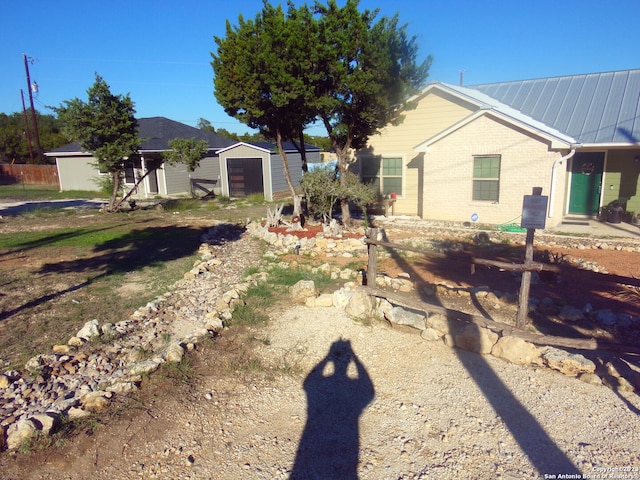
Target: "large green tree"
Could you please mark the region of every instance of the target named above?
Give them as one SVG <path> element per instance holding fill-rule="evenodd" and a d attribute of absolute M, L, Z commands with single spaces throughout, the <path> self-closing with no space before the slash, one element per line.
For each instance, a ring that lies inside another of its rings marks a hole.
<path fill-rule="evenodd" d="M 286 180 L 294 201 L 294 213 L 300 213 L 300 202 L 291 175 L 283 142 L 301 136 L 304 128 L 313 121 L 315 114 L 306 108 L 313 93 L 310 89 L 303 73 L 308 63 L 306 43 L 300 36 L 302 20 L 298 18 L 294 7 L 290 5 L 287 15 L 280 6 L 275 7 L 265 1 L 262 11 L 253 19 L 247 20 L 241 15 L 236 26 L 227 21 L 225 38 L 214 37 L 218 46 L 216 54 L 212 53 L 212 66 L 215 74 L 214 81 L 216 98 L 228 114 L 260 132 L 264 136 L 275 140 L 283 165 Z"/>
<path fill-rule="evenodd" d="M 215 96 L 228 113 L 273 139 L 300 139 L 304 145 L 302 130 L 317 119 L 325 126 L 332 148 L 337 153 L 341 182 L 347 182 L 347 173 L 354 160 L 351 151 L 365 146 L 369 138 L 386 125 L 399 123 L 402 119 L 402 110 L 413 106 L 407 101 L 421 89 L 427 78 L 431 56 L 419 64 L 416 38 L 407 34 L 406 26 L 399 25 L 398 16 L 376 19 L 378 11 L 359 11 L 359 0 L 348 0 L 342 8 L 333 0 L 324 5 L 316 1 L 312 9 L 306 5 L 296 9 L 291 2 L 286 15 L 280 7 L 273 7 L 265 0 L 262 12 L 253 20 L 245 21 L 241 15 L 236 28 L 227 23 L 226 38 L 216 38 L 218 52 L 213 57 Z M 343 222 L 350 223 L 349 199 L 346 195 L 341 201 Z"/>
<path fill-rule="evenodd" d="M 96 74 L 95 83 L 87 90 L 88 100 L 85 102 L 77 98 L 67 101 L 54 109 L 63 125 L 63 130 L 68 138 L 78 142 L 83 150 L 89 152 L 96 158 L 100 171 L 110 173 L 112 181 L 112 192 L 108 207 L 108 211 L 117 211 L 122 203 L 122 199 L 118 202 L 118 196 L 121 190 L 125 160 L 133 155 L 139 150 L 141 141 L 138 135 L 134 104 L 128 94 L 124 96 L 112 94 L 108 85 L 102 77 Z"/>
<path fill-rule="evenodd" d="M 391 18 L 383 17 L 376 21 L 378 11 L 358 11 L 359 0 L 348 0 L 343 7 L 339 7 L 335 0 L 328 0 L 327 6 L 315 3 L 315 12 L 318 16 L 318 70 L 325 73 L 321 81 L 315 84 L 314 107 L 327 132 L 338 159 L 338 167 L 343 183 L 347 181 L 347 172 L 355 160 L 351 150 L 365 147 L 370 137 L 389 124 L 399 124 L 402 120 L 402 111 L 413 106 L 407 101 L 422 88 L 427 78 L 431 56 L 419 64 L 416 38 L 407 34 L 406 25 L 400 26 L 397 14 Z M 343 222 L 350 223 L 349 198 L 342 198 L 341 203 Z"/>

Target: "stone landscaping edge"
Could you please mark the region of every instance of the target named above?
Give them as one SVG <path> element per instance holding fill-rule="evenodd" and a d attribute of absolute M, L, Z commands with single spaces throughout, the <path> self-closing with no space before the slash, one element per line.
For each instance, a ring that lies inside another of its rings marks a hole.
<path fill-rule="evenodd" d="M 294 235 L 275 234 L 255 221 L 246 225 L 247 232 L 240 240 L 226 241 L 228 225 L 212 227 L 201 239 L 200 259 L 171 290 L 136 311 L 127 319 L 113 324 L 90 320 L 66 344 L 53 346 L 51 353 L 38 355 L 29 360 L 22 371 L 8 371 L 0 374 L 0 451 L 18 449 L 35 433 L 47 435 L 54 433 L 64 418 L 75 419 L 100 414 L 119 396 L 125 396 L 138 389 L 144 375 L 150 375 L 164 364 L 180 362 L 187 351 L 193 350 L 204 337 L 223 333 L 237 306 L 244 303 L 243 296 L 252 285 L 267 281 L 270 267 L 307 268 L 345 281 L 344 286 L 331 294 L 319 294 L 312 281 L 302 280 L 289 289 L 291 301 L 317 308 L 336 306 L 354 319 L 379 318 L 419 333 L 425 341 L 442 341 L 448 346 L 497 357 L 512 363 L 549 368 L 591 384 L 604 385 L 620 391 L 633 391 L 638 379 L 626 377 L 638 374 L 612 362 L 606 363 L 606 372 L 596 372 L 596 364 L 582 355 L 551 347 L 540 347 L 519 338 L 507 335 L 501 336 L 488 329 L 460 322 L 453 322 L 441 314 L 427 314 L 392 305 L 389 301 L 369 295 L 360 286 L 362 282 L 361 272 L 328 264 L 312 267 L 301 262 L 280 262 L 282 254 L 299 253 L 315 256 L 361 257 L 367 250 L 365 238 L 299 238 Z M 246 237 L 262 240 L 270 245 L 263 259 L 264 271 L 242 278 L 237 275 L 231 285 L 229 272 L 234 266 L 225 253 L 235 242 L 248 241 Z M 586 315 L 604 325 L 635 333 L 640 329 L 640 318 L 608 312 L 565 306 L 557 315 L 578 317 Z M 415 287 L 407 275 L 394 278 L 379 274 L 374 284 L 392 291 L 411 292 Z M 534 308 L 549 308 L 549 298 L 533 302 Z M 497 292 L 484 292 L 508 303 L 513 300 Z M 449 293 L 447 286 L 436 286 L 440 293 Z M 184 292 L 200 291 L 197 298 Z"/>

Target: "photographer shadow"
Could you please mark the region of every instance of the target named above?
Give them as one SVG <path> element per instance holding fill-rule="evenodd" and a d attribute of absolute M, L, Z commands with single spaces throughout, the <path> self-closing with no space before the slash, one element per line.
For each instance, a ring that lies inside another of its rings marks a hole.
<path fill-rule="evenodd" d="M 328 479 L 357 480 L 357 469 L 359 458 L 359 417 L 363 410 L 374 399 L 374 389 L 373 384 L 365 368 L 353 351 L 350 341 L 340 340 L 332 344 L 326 357 L 313 368 L 304 381 L 303 386 L 307 396 L 307 422 L 300 440 L 290 480 L 311 479 Z"/>

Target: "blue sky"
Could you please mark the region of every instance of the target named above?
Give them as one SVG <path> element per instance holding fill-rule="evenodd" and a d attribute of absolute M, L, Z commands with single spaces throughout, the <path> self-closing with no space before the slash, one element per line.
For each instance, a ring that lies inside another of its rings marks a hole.
<path fill-rule="evenodd" d="M 21 112 L 20 88 L 26 90 L 23 52 L 34 60 L 29 65 L 32 80 L 38 83 L 39 91 L 34 97 L 36 109 L 44 113 L 52 113 L 46 107 L 77 97 L 86 101 L 86 90 L 93 84 L 95 71 L 106 80 L 114 94 L 129 94 L 136 105 L 137 117 L 163 116 L 194 126 L 199 118 L 208 119 L 215 127 L 241 133 L 249 129 L 224 113 L 213 95 L 213 75 L 210 53 L 216 49 L 213 36 L 224 36 L 226 19 L 237 24 L 238 14 L 253 18 L 262 6 L 262 0 L 185 0 L 177 1 L 155 0 L 64 1 L 36 0 L 28 1 L 0 0 L 0 113 Z M 634 0 L 393 0 L 360 0 L 360 8 L 381 9 L 380 15 L 390 16 L 398 12 L 402 23 L 407 23 L 409 32 L 418 36 L 421 58 L 431 54 L 434 58 L 429 80 L 458 84 L 461 71 L 466 85 L 504 81 L 640 68 L 640 0 Z M 310 133 L 321 135 L 323 130 L 314 128 Z"/>

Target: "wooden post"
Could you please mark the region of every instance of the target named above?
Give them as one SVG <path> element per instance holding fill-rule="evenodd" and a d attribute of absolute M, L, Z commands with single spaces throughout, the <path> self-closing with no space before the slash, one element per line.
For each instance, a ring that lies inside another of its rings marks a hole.
<path fill-rule="evenodd" d="M 516 327 L 520 329 L 524 329 L 526 325 L 527 321 L 529 305 L 529 298 L 531 279 L 531 270 L 529 269 L 533 263 L 533 245 L 535 229 L 533 228 L 527 228 L 525 251 L 524 265 L 526 269 L 522 274 L 522 278 L 518 302 L 518 308 L 516 320 Z M 532 194 L 538 196 L 542 194 L 542 187 L 534 187 Z"/>
<path fill-rule="evenodd" d="M 378 246 L 372 243 L 368 243 L 368 262 L 366 276 L 367 280 L 367 284 L 376 287 L 376 278 L 377 274 L 376 267 L 377 247 Z M 377 238 L 379 229 L 375 228 L 371 228 L 368 236 L 369 240 L 375 241 Z"/>

